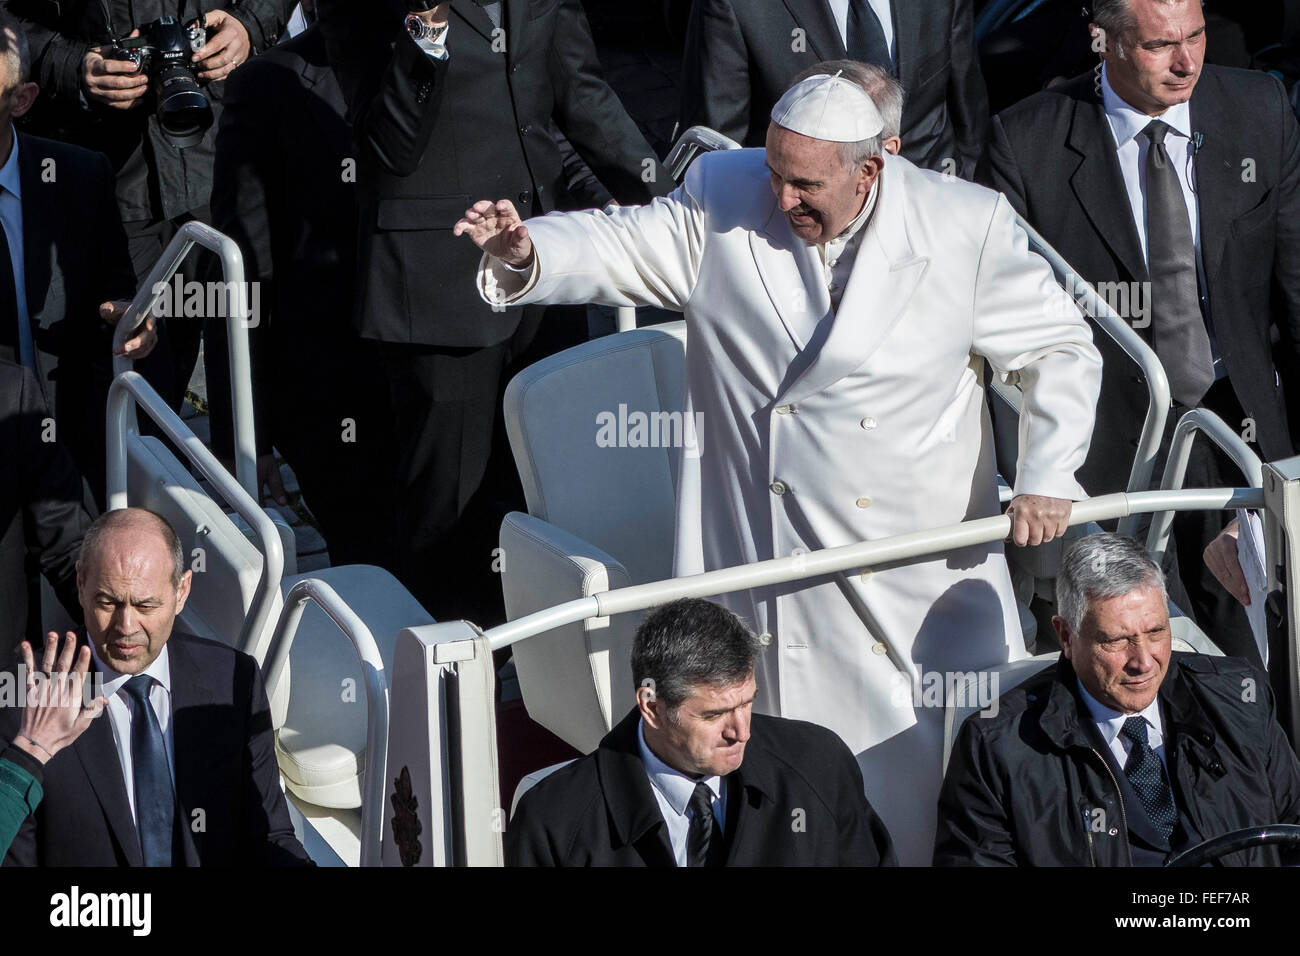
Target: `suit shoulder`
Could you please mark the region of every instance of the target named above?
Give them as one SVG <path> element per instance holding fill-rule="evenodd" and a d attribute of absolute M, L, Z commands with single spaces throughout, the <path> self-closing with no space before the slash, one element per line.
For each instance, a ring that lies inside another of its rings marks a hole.
<path fill-rule="evenodd" d="M 1007 735 L 1019 736 L 1022 721 L 1031 714 L 1035 720 L 1050 699 L 1053 686 L 1057 680 L 1057 666 L 1049 665 L 998 697 L 996 713 L 977 711 L 967 716 L 962 725 L 962 731 L 975 733 L 986 741 L 992 741 Z"/>
<path fill-rule="evenodd" d="M 1201 89 L 1202 85 L 1219 87 L 1233 97 L 1243 97 L 1260 96 L 1272 89 L 1285 89 L 1277 78 L 1271 74 L 1260 70 L 1206 64 L 1197 84 L 1197 89 Z M 1240 101 L 1237 106 L 1250 105 Z"/>
<path fill-rule="evenodd" d="M 108 165 L 108 159 L 103 153 L 72 144 L 33 135 L 21 133 L 23 145 L 28 153 L 35 156 L 52 158 L 58 163 L 77 167 L 92 168 L 101 164 Z"/>
<path fill-rule="evenodd" d="M 1018 133 L 1036 133 L 1041 135 L 1044 130 L 1058 124 L 1063 125 L 1069 121 L 1071 108 L 1075 102 L 1092 102 L 1097 100 L 1096 83 L 1093 73 L 1089 72 L 1076 77 L 1062 84 L 1033 94 L 996 114 L 996 118 L 1009 136 Z"/>
<path fill-rule="evenodd" d="M 523 832 L 547 832 L 549 841 L 556 847 L 568 848 L 576 834 L 584 830 L 586 823 L 599 806 L 603 809 L 603 799 L 594 753 L 578 759 L 547 776 L 532 787 L 521 797 L 508 827 L 516 839 Z"/>
<path fill-rule="evenodd" d="M 752 181 L 766 182 L 769 176 L 764 149 L 749 148 L 745 149 L 718 150 L 702 154 L 696 159 L 687 172 L 687 186 L 696 195 L 714 190 L 721 186 L 729 187 L 736 183 L 746 184 Z"/>
<path fill-rule="evenodd" d="M 177 648 L 195 660 L 202 661 L 204 666 L 221 666 L 242 670 L 249 668 L 257 669 L 257 660 L 248 654 L 220 641 L 204 638 L 185 632 L 174 631 L 168 639 L 168 645 Z"/>
<path fill-rule="evenodd" d="M 852 752 L 842 739 L 828 728 L 806 721 L 756 714 L 751 721 L 751 734 L 772 757 L 808 780 L 824 780 L 830 772 L 857 766 Z"/>

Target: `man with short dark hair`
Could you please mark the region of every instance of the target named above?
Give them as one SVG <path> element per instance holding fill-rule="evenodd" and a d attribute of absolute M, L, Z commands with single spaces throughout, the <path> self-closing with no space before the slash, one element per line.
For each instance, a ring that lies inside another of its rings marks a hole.
<path fill-rule="evenodd" d="M 49 760 L 44 769 L 45 800 L 23 824 L 5 859 L 8 865 L 89 866 L 311 865 L 294 834 L 278 775 L 269 707 L 256 661 L 230 647 L 173 630 L 188 596 L 192 577 L 176 534 L 159 515 L 134 507 L 105 513 L 86 530 L 77 567 L 78 586 L 94 668 L 102 681 L 107 720 L 97 720 L 71 747 Z M 0 716 L 0 736 L 12 736 L 17 714 L 13 707 Z"/>
<path fill-rule="evenodd" d="M 755 694 L 754 661 L 759 641 L 734 614 L 718 605 L 698 599 L 684 599 L 660 607 L 643 622 L 634 641 L 632 665 L 638 704 L 602 741 L 597 751 L 548 776 L 522 798 L 505 837 L 509 865 L 741 866 L 748 865 L 891 865 L 896 862 L 889 835 L 866 799 L 859 767 L 846 745 L 830 731 L 809 723 L 751 714 Z"/>
<path fill-rule="evenodd" d="M 1300 821 L 1300 764 L 1278 724 L 1267 678 L 1245 660 L 1172 652 L 1164 575 L 1140 544 L 1122 535 L 1103 533 L 1082 538 L 1067 551 L 1056 584 L 1059 615 L 1052 619 L 1064 652 L 1057 663 L 1001 697 L 996 708 L 967 718 L 958 735 L 940 797 L 935 865 L 1162 865 L 1174 854 L 1237 829 Z M 1279 857 L 1274 847 L 1260 847 L 1221 858 L 1229 865 L 1276 865 Z"/>

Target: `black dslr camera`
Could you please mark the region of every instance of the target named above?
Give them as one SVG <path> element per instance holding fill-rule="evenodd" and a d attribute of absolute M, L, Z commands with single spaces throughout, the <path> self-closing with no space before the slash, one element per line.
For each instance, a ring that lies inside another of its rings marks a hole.
<path fill-rule="evenodd" d="M 140 36 L 116 39 L 107 58 L 135 63 L 135 72 L 147 74 L 156 102 L 157 116 L 164 134 L 171 143 L 182 148 L 196 145 L 213 122 L 211 105 L 199 82 L 192 56 L 207 40 L 206 17 L 202 16 L 184 25 L 174 17 L 164 16 L 139 27 Z"/>

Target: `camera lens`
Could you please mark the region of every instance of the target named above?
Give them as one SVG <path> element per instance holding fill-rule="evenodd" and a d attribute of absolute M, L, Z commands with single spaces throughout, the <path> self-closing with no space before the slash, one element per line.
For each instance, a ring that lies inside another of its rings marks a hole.
<path fill-rule="evenodd" d="M 189 64 L 172 63 L 160 69 L 155 79 L 158 119 L 169 141 L 181 148 L 193 146 L 200 142 L 213 121 L 211 106 L 206 95 L 200 87 Z"/>

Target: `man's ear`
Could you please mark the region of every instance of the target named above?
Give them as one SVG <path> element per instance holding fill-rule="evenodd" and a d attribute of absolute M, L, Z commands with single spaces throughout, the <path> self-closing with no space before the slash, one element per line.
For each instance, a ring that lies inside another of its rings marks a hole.
<path fill-rule="evenodd" d="M 660 715 L 661 711 L 658 705 L 658 700 L 653 686 L 643 685 L 638 688 L 636 695 L 637 707 L 642 719 L 652 728 L 658 730 L 661 725 Z"/>
<path fill-rule="evenodd" d="M 192 571 L 187 569 L 183 574 L 177 589 L 177 599 L 176 614 L 178 614 L 183 610 L 189 594 L 192 582 Z"/>
<path fill-rule="evenodd" d="M 11 112 L 13 118 L 21 117 L 29 111 L 37 98 L 40 89 L 37 83 L 29 81 L 19 84 L 12 95 L 13 99 L 13 106 Z"/>
<path fill-rule="evenodd" d="M 1052 616 L 1052 624 L 1058 638 L 1059 643 L 1066 659 L 1071 659 L 1071 655 L 1072 651 L 1071 646 L 1073 636 L 1066 621 L 1059 615 Z"/>

